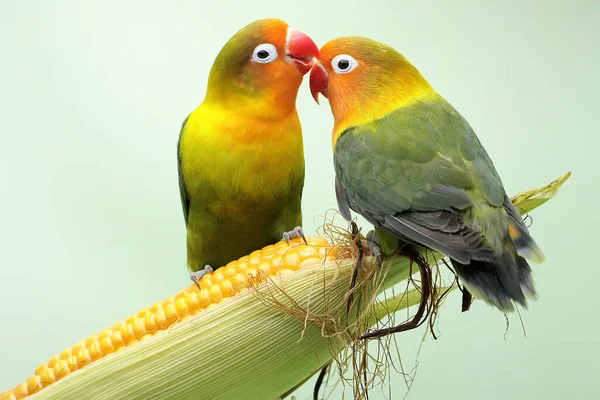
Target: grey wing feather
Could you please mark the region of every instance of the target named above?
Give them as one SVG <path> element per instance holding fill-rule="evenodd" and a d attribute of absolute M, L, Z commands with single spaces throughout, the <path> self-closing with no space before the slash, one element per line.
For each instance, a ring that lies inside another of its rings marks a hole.
<path fill-rule="evenodd" d="M 336 176 L 335 181 L 335 189 L 336 197 L 338 205 L 338 208 L 341 214 L 347 221 L 351 221 L 351 214 L 349 202 L 345 192 L 345 190 L 340 180 Z"/>
<path fill-rule="evenodd" d="M 453 210 L 451 209 L 463 210 L 472 205 L 473 201 L 470 195 L 462 189 L 454 186 L 444 185 L 440 185 L 433 188 L 424 196 L 415 199 L 412 208 L 416 208 L 420 211 Z"/>
<path fill-rule="evenodd" d="M 504 207 L 509 217 L 520 225 L 525 227 L 525 223 L 523 219 L 518 211 L 508 196 L 504 195 Z"/>
<path fill-rule="evenodd" d="M 464 264 L 468 264 L 471 259 L 481 261 L 490 261 L 493 257 L 493 251 L 484 244 L 485 237 L 480 233 L 465 225 L 460 213 L 449 211 L 438 211 L 436 212 L 408 212 L 385 217 L 383 225 L 400 236 L 407 238 L 430 248 L 448 255 L 452 258 Z"/>
<path fill-rule="evenodd" d="M 419 244 L 436 250 L 446 254 L 460 262 L 468 264 L 470 260 L 470 256 L 465 250 L 464 242 L 460 235 L 450 235 L 446 233 L 425 227 L 408 220 L 391 216 L 385 216 L 382 225 L 401 237 L 407 238 L 411 241 L 414 241 Z"/>
<path fill-rule="evenodd" d="M 184 216 L 184 220 L 187 227 L 189 211 L 189 206 L 190 204 L 186 189 L 182 171 L 180 148 L 181 140 L 186 124 L 188 120 L 189 116 L 188 115 L 183 122 L 181 127 L 177 145 L 177 158 L 178 176 L 180 195 L 181 202 Z"/>

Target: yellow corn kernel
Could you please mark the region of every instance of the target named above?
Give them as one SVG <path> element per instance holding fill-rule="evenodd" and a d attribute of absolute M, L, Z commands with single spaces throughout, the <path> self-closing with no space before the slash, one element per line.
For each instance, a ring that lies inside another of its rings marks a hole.
<path fill-rule="evenodd" d="M 114 347 L 110 338 L 108 337 L 103 337 L 100 341 L 100 350 L 103 355 L 105 355 L 110 354 L 114 352 Z"/>
<path fill-rule="evenodd" d="M 48 369 L 48 363 L 42 363 L 44 364 L 40 364 L 36 369 L 34 373 L 35 375 L 39 375 L 44 371 Z M 1 396 L 0 399 L 2 399 Z"/>
<path fill-rule="evenodd" d="M 297 252 L 301 260 L 318 257 L 318 250 L 313 247 L 307 245 L 303 245 L 298 248 Z"/>
<path fill-rule="evenodd" d="M 209 296 L 212 303 L 216 303 L 220 302 L 223 298 L 223 293 L 222 295 L 221 289 L 219 285 L 213 285 L 209 290 Z"/>
<path fill-rule="evenodd" d="M 246 271 L 248 267 L 248 263 L 246 261 L 242 261 L 237 263 L 237 270 L 241 272 Z"/>
<path fill-rule="evenodd" d="M 187 304 L 186 305 L 187 296 L 179 298 L 175 301 L 174 306 L 176 312 L 178 316 L 178 318 L 182 318 L 189 314 L 189 310 Z"/>
<path fill-rule="evenodd" d="M 145 323 L 146 319 L 146 317 L 141 317 L 143 318 L 136 318 L 132 323 L 132 327 L 135 339 L 139 339 L 141 337 L 146 334 L 146 332 L 147 324 Z"/>
<path fill-rule="evenodd" d="M 128 322 L 122 327 L 120 331 L 121 337 L 125 345 L 126 346 L 132 342 L 136 337 L 134 327 L 132 323 Z"/>
<path fill-rule="evenodd" d="M 275 252 L 274 247 L 272 248 L 267 250 L 263 250 L 260 255 L 260 260 L 263 262 L 269 261 L 275 256 Z"/>
<path fill-rule="evenodd" d="M 69 373 L 71 372 L 71 371 L 66 360 L 61 360 L 56 364 L 54 366 L 54 374 L 56 378 L 56 380 L 59 380 L 63 378 Z"/>
<path fill-rule="evenodd" d="M 200 288 L 203 289 L 208 289 L 213 286 L 212 274 L 207 274 L 201 279 L 200 284 Z"/>
<path fill-rule="evenodd" d="M 261 262 L 261 258 L 257 255 L 251 255 L 249 258 L 248 262 L 249 266 L 253 267 L 257 267 Z"/>
<path fill-rule="evenodd" d="M 115 349 L 117 350 L 121 348 L 125 345 L 125 343 L 122 337 L 120 329 L 112 332 L 111 340 Z"/>
<path fill-rule="evenodd" d="M 248 278 L 247 274 L 239 273 L 238 273 L 232 277 L 231 280 L 233 286 L 236 287 L 242 286 L 246 284 L 248 280 Z"/>
<path fill-rule="evenodd" d="M 217 284 L 224 280 L 225 278 L 223 272 L 219 269 L 212 274 L 212 282 L 213 284 Z"/>
<path fill-rule="evenodd" d="M 271 260 L 271 269 L 274 274 L 278 274 L 277 273 L 281 268 L 283 264 L 283 258 L 280 256 L 278 256 Z"/>
<path fill-rule="evenodd" d="M 79 354 L 84 353 L 84 354 L 80 356 L 76 356 L 76 359 L 77 369 L 80 369 L 86 366 L 92 361 L 90 356 L 89 355 L 89 350 L 85 349 L 79 352 L 81 353 Z"/>
<path fill-rule="evenodd" d="M 170 303 L 170 304 L 166 306 L 164 310 L 165 312 L 166 323 L 170 325 L 171 324 L 175 322 L 179 319 L 176 308 L 174 303 Z"/>
<path fill-rule="evenodd" d="M 272 267 L 270 262 L 266 261 L 262 261 L 257 265 L 257 269 L 263 273 L 268 274 L 266 275 L 271 275 Z"/>
<path fill-rule="evenodd" d="M 10 390 L 12 391 L 3 392 L 5 393 L 0 394 L 0 400 L 15 400 L 18 398 L 14 395 L 14 391 Z"/>
<path fill-rule="evenodd" d="M 72 354 L 77 354 L 83 349 L 85 349 L 86 345 L 85 346 L 86 341 L 84 340 L 82 340 L 76 344 L 72 347 Z"/>
<path fill-rule="evenodd" d="M 236 274 L 237 274 L 237 271 L 235 267 L 233 266 L 227 266 L 229 267 L 224 267 L 222 268 L 222 272 L 225 277 L 226 278 L 230 278 Z"/>
<path fill-rule="evenodd" d="M 182 316 L 182 318 L 185 317 L 189 316 L 189 314 L 194 314 L 200 307 L 199 298 L 198 293 L 189 293 L 187 294 L 186 294 L 184 299 L 182 299 L 182 300 L 185 305 L 188 312 L 188 315 Z"/>
<path fill-rule="evenodd" d="M 126 321 L 121 321 L 117 323 L 115 323 L 112 327 L 113 331 L 117 331 L 121 330 L 123 326 L 128 322 Z"/>
<path fill-rule="evenodd" d="M 98 341 L 99 335 L 97 334 L 93 334 L 95 335 L 89 336 L 91 337 L 87 339 L 86 343 L 86 347 L 88 347 L 92 345 L 93 343 Z"/>
<path fill-rule="evenodd" d="M 41 378 L 40 376 L 34 375 L 27 379 L 25 383 L 26 383 L 28 393 L 31 394 L 35 393 L 42 389 Z"/>
<path fill-rule="evenodd" d="M 104 329 L 99 333 L 100 338 L 103 338 L 111 335 L 113 331 L 112 327 L 109 327 Z"/>
<path fill-rule="evenodd" d="M 205 275 L 199 282 L 200 290 L 194 282 L 176 294 L 120 321 L 85 339 L 68 348 L 36 368 L 34 375 L 28 378 L 26 382 L 0 395 L 0 400 L 12 400 L 24 398 L 50 385 L 71 373 L 107 355 L 150 337 L 158 332 L 168 329 L 175 323 L 188 319 L 193 315 L 216 305 L 224 299 L 231 297 L 244 290 L 249 282 L 253 284 L 264 280 L 264 276 L 272 276 L 290 274 L 299 269 L 313 266 L 336 259 L 337 250 L 329 245 L 326 239 L 314 236 L 307 238 L 307 245 L 300 239 L 292 239 L 289 244 L 283 241 L 263 248 L 229 263 L 225 266 Z"/>
<path fill-rule="evenodd" d="M 60 355 L 60 359 L 64 359 L 63 360 L 67 359 L 72 356 L 71 352 L 71 348 L 67 348 L 69 349 L 63 350 Z"/>
<path fill-rule="evenodd" d="M 165 329 L 168 325 L 167 317 L 166 316 L 163 308 L 161 308 L 156 311 L 155 315 L 151 316 L 152 317 L 153 317 L 155 322 L 153 328 L 154 329 L 147 329 L 147 331 L 151 334 L 155 332 L 153 331 Z"/>
<path fill-rule="evenodd" d="M 210 293 L 208 289 L 202 289 L 198 294 L 198 302 L 200 307 L 204 308 L 208 306 L 211 302 L 210 297 Z"/>
<path fill-rule="evenodd" d="M 290 248 L 286 246 L 280 246 L 275 249 L 275 256 L 283 256 L 290 251 Z"/>
<path fill-rule="evenodd" d="M 29 394 L 27 390 L 27 385 L 26 383 L 22 383 L 16 387 L 13 393 L 16 399 L 21 399 L 26 397 L 30 395 Z"/>
<path fill-rule="evenodd" d="M 298 269 L 300 265 L 299 265 L 301 260 L 299 254 L 296 252 L 288 252 L 284 257 L 284 264 L 285 268 L 293 270 L 297 270 Z"/>
<path fill-rule="evenodd" d="M 76 356 L 71 356 L 65 360 L 67 363 L 71 372 L 72 372 L 78 369 L 78 361 Z"/>
<path fill-rule="evenodd" d="M 308 258 L 303 260 L 300 264 L 300 266 L 299 268 L 301 269 L 314 266 L 322 263 L 322 261 L 320 258 L 316 257 L 311 257 L 313 258 Z"/>
<path fill-rule="evenodd" d="M 39 374 L 36 373 L 36 375 L 40 376 L 41 382 L 43 386 L 44 387 L 45 387 L 55 382 L 56 379 L 54 374 L 54 370 L 50 368 L 47 368 L 47 369 L 43 371 Z"/>
<path fill-rule="evenodd" d="M 49 368 L 53 368 L 60 360 L 60 355 L 59 357 L 58 355 L 53 357 L 49 360 L 48 365 Z"/>
<path fill-rule="evenodd" d="M 90 357 L 92 361 L 94 361 L 103 357 L 103 355 L 100 349 L 100 344 L 98 341 L 94 341 L 96 342 L 91 343 L 90 348 L 89 346 Z"/>
<path fill-rule="evenodd" d="M 220 283 L 220 290 L 224 297 L 232 297 L 236 292 L 231 282 L 231 280 L 225 280 Z"/>
<path fill-rule="evenodd" d="M 176 296 L 172 296 L 162 301 L 162 304 L 163 308 L 168 306 L 170 304 L 175 300 Z"/>
<path fill-rule="evenodd" d="M 143 322 L 144 326 L 145 329 L 143 334 L 142 337 L 149 333 L 147 332 L 152 332 L 158 329 L 159 323 L 158 325 L 157 318 L 160 316 L 164 316 L 164 313 L 162 312 L 162 308 L 158 311 L 161 311 L 154 314 L 147 314 Z"/>

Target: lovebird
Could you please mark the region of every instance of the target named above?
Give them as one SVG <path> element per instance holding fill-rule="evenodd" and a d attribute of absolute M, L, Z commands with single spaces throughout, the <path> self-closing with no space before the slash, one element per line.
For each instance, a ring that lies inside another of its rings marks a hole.
<path fill-rule="evenodd" d="M 389 256 L 406 243 L 416 247 L 433 249 L 448 256 L 463 286 L 472 294 L 504 312 L 514 311 L 516 303 L 527 308 L 527 299 L 537 299 L 529 262 L 544 262 L 544 255 L 530 234 L 520 215 L 508 197 L 492 161 L 473 129 L 458 111 L 434 89 L 415 67 L 401 54 L 391 47 L 370 39 L 358 37 L 343 37 L 324 44 L 310 75 L 310 89 L 317 103 L 319 92 L 328 99 L 334 120 L 332 139 L 336 194 L 339 210 L 346 220 L 351 220 L 351 210 L 361 215 L 374 226 L 375 235 L 368 235 L 369 245 L 377 255 Z"/>
<path fill-rule="evenodd" d="M 249 24 L 235 34 L 219 52 L 210 71 L 204 101 L 183 121 L 177 146 L 177 159 L 181 202 L 187 231 L 187 264 L 191 272 L 191 279 L 196 282 L 205 274 L 255 250 L 283 239 L 303 237 L 301 203 L 305 172 L 302 130 L 296 107 L 296 97 L 304 75 L 311 69 L 313 61 L 318 55 L 318 46 L 305 34 L 292 28 L 279 19 L 264 19 Z"/>

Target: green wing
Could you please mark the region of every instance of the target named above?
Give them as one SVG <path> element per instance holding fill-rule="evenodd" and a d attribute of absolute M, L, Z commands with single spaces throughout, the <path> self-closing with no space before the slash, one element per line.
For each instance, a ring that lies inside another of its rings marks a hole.
<path fill-rule="evenodd" d="M 188 219 L 190 202 L 187 193 L 183 176 L 182 171 L 181 158 L 180 151 L 181 139 L 185 129 L 189 117 L 188 115 L 183 122 L 181 127 L 177 145 L 177 160 L 178 176 L 180 195 L 181 202 L 184 216 L 184 220 L 187 227 Z"/>
<path fill-rule="evenodd" d="M 485 227 L 480 227 L 473 211 L 473 205 L 488 212 L 502 211 L 506 196 L 502 183 L 488 155 L 467 121 L 447 102 L 441 98 L 433 102 L 419 102 L 412 106 L 399 109 L 383 118 L 362 126 L 350 128 L 340 136 L 336 145 L 334 158 L 338 204 L 343 215 L 348 219 L 351 209 L 362 215 L 377 227 L 382 227 L 395 235 L 442 252 L 463 263 L 469 263 L 470 259 L 489 260 L 493 255 L 485 235 Z"/>

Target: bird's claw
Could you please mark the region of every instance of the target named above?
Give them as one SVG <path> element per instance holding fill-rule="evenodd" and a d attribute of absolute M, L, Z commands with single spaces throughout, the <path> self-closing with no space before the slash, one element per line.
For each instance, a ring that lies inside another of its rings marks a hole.
<path fill-rule="evenodd" d="M 308 244 L 303 231 L 301 227 L 297 225 L 292 231 L 286 232 L 283 233 L 282 240 L 285 240 L 288 245 L 289 245 L 290 240 L 294 239 L 295 238 L 302 238 L 305 244 Z"/>
<path fill-rule="evenodd" d="M 211 273 L 215 270 L 209 265 L 205 265 L 204 269 L 194 272 L 190 273 L 190 279 L 194 282 L 195 282 L 198 287 L 199 289 L 200 287 L 199 282 L 202 277 L 209 273 Z"/>
<path fill-rule="evenodd" d="M 374 230 L 372 230 L 367 233 L 366 237 L 368 246 L 371 251 L 376 258 L 380 266 L 382 265 L 383 261 L 383 257 L 379 243 L 379 239 Z"/>

